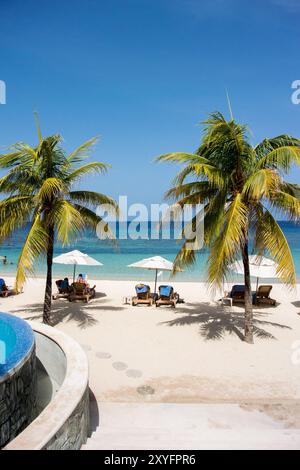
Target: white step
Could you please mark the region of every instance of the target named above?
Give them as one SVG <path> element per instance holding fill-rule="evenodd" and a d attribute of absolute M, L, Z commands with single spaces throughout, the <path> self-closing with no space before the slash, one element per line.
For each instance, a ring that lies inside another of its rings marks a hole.
<path fill-rule="evenodd" d="M 98 403 L 99 420 L 100 424 L 81 450 L 97 450 L 104 449 L 118 450 L 127 449 L 134 450 L 143 449 L 147 450 L 156 449 L 179 449 L 183 450 L 204 449 L 300 449 L 300 429 L 285 429 L 282 425 L 259 411 L 247 411 L 238 405 L 222 404 L 188 404 L 122 403 Z"/>

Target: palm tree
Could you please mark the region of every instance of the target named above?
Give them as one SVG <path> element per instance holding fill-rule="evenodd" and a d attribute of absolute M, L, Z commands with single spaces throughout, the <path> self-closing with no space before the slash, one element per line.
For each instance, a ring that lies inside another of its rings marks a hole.
<path fill-rule="evenodd" d="M 251 285 L 249 263 L 249 242 L 252 237 L 254 253 L 261 254 L 266 251 L 279 264 L 278 277 L 289 286 L 293 286 L 296 281 L 294 262 L 289 245 L 281 228 L 275 218 L 276 214 L 295 220 L 300 220 L 300 186 L 284 181 L 284 177 L 294 164 L 300 165 L 300 141 L 287 135 L 283 135 L 270 139 L 265 139 L 254 148 L 250 143 L 246 126 L 237 123 L 232 119 L 228 122 L 222 114 L 217 112 L 210 115 L 204 123 L 204 131 L 202 143 L 195 154 L 183 153 L 170 153 L 158 157 L 158 161 L 168 161 L 184 164 L 183 168 L 176 177 L 172 188 L 166 193 L 166 198 L 173 199 L 181 206 L 200 203 L 204 205 L 204 243 L 210 250 L 208 269 L 208 281 L 212 287 L 221 287 L 231 264 L 241 257 L 243 261 L 245 289 L 245 319 L 244 338 L 246 342 L 253 343 L 253 317 Z M 195 262 L 195 251 L 190 249 L 186 239 L 175 260 L 175 266 L 180 268 Z M 191 224 L 195 224 L 195 216 Z"/>
<path fill-rule="evenodd" d="M 52 270 L 54 245 L 56 237 L 63 245 L 67 244 L 85 228 L 99 229 L 99 223 L 102 219 L 93 211 L 100 204 L 109 204 L 117 209 L 115 201 L 106 195 L 96 192 L 75 189 L 75 185 L 82 177 L 94 173 L 104 173 L 110 166 L 99 162 L 82 163 L 89 155 L 91 149 L 97 139 L 91 139 L 81 145 L 68 156 L 61 147 L 62 138 L 58 135 L 54 135 L 43 138 L 38 124 L 38 145 L 34 147 L 22 142 L 13 145 L 10 153 L 0 156 L 0 168 L 8 170 L 5 176 L 0 179 L 0 192 L 5 194 L 5 198 L 0 202 L 0 241 L 6 238 L 17 229 L 24 227 L 28 228 L 26 238 L 18 260 L 16 279 L 16 288 L 20 289 L 23 285 L 27 276 L 33 273 L 35 260 L 42 255 L 46 255 L 47 267 L 47 273 L 43 314 L 43 323 L 51 324 Z M 105 231 L 109 231 L 108 225 L 103 224 Z"/>

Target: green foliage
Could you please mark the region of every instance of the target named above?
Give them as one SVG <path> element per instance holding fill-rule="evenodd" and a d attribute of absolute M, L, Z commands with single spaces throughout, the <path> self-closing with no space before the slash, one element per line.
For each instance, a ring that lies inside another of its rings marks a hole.
<path fill-rule="evenodd" d="M 9 153 L 0 156 L 0 168 L 8 171 L 0 180 L 0 191 L 6 196 L 0 202 L 0 242 L 6 238 L 16 230 L 28 224 L 29 228 L 25 242 L 18 261 L 16 280 L 16 288 L 21 288 L 25 281 L 28 274 L 32 274 L 34 270 L 34 264 L 37 258 L 46 254 L 48 245 L 48 237 L 53 227 L 56 237 L 65 245 L 70 243 L 86 227 L 96 228 L 101 219 L 93 210 L 100 204 L 110 204 L 117 208 L 115 201 L 106 195 L 91 191 L 75 190 L 75 184 L 84 177 L 92 174 L 105 172 L 109 166 L 99 162 L 81 163 L 88 158 L 91 150 L 97 139 L 91 139 L 81 145 L 68 156 L 61 147 L 61 138 L 58 134 L 43 138 L 36 115 L 39 142 L 35 148 L 23 142 L 18 142 L 12 146 Z"/>
<path fill-rule="evenodd" d="M 247 127 L 238 124 L 233 120 L 227 121 L 221 113 L 212 113 L 204 123 L 203 141 L 195 154 L 182 153 L 171 153 L 160 156 L 157 160 L 161 162 L 175 162 L 184 166 L 173 181 L 173 187 L 166 193 L 166 197 L 181 205 L 203 203 L 205 212 L 204 242 L 210 250 L 208 271 L 209 283 L 220 286 L 227 274 L 229 265 L 240 257 L 242 248 L 248 241 L 249 233 L 254 233 L 256 252 L 262 254 L 266 252 L 279 263 L 278 276 L 285 284 L 294 285 L 296 281 L 294 262 L 285 236 L 270 211 L 275 210 L 277 215 L 295 221 L 300 221 L 300 190 L 298 185 L 285 182 L 284 177 L 293 166 L 300 164 L 300 141 L 294 137 L 283 135 L 270 139 L 266 139 L 255 147 L 250 145 Z M 175 260 L 175 265 L 181 268 L 195 262 L 195 254 L 190 248 L 190 244 L 184 243 Z"/>

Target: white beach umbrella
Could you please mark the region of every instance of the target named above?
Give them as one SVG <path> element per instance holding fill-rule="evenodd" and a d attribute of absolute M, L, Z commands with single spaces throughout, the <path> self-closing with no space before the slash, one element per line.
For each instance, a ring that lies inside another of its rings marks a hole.
<path fill-rule="evenodd" d="M 53 262 L 59 264 L 73 265 L 74 266 L 73 277 L 73 282 L 75 281 L 76 267 L 77 265 L 86 266 L 103 266 L 103 264 L 91 257 L 86 254 L 83 253 L 78 250 L 73 250 L 73 251 L 59 255 L 53 259 Z"/>
<path fill-rule="evenodd" d="M 272 279 L 278 277 L 278 264 L 272 260 L 262 256 L 252 255 L 249 258 L 250 271 L 250 275 L 257 278 L 257 284 L 256 291 L 258 288 L 259 278 L 267 278 Z M 230 266 L 229 269 L 239 274 L 244 274 L 243 262 L 240 260 Z"/>
<path fill-rule="evenodd" d="M 151 270 L 155 270 L 155 284 L 154 293 L 156 293 L 156 289 L 157 281 L 158 271 L 173 271 L 174 267 L 174 264 L 166 259 L 162 257 L 158 256 L 153 256 L 155 257 L 147 258 L 143 259 L 137 262 L 128 265 L 128 267 L 138 268 Z"/>

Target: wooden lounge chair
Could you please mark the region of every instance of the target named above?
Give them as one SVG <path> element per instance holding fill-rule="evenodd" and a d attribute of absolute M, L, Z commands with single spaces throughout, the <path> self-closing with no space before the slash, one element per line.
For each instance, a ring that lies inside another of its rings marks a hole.
<path fill-rule="evenodd" d="M 231 298 L 233 303 L 244 303 L 245 301 L 245 286 L 243 285 L 234 285 L 231 290 L 231 292 L 226 296 L 230 298 Z"/>
<path fill-rule="evenodd" d="M 52 296 L 53 300 L 55 300 L 59 298 L 68 298 L 71 291 L 71 285 L 70 287 L 68 278 L 63 279 L 65 280 L 58 280 L 56 281 L 56 285 L 58 290 L 57 294 L 56 294 Z"/>
<path fill-rule="evenodd" d="M 254 303 L 257 304 L 261 304 L 276 305 L 276 300 L 270 298 L 270 293 L 273 287 L 272 285 L 260 285 L 258 289 L 257 293 L 254 294 Z"/>
<path fill-rule="evenodd" d="M 159 296 L 155 303 L 156 307 L 158 307 L 162 305 L 169 305 L 174 308 L 175 308 L 177 303 L 179 299 L 179 294 L 175 293 L 173 287 L 168 285 L 163 285 L 159 286 Z"/>
<path fill-rule="evenodd" d="M 135 288 L 136 292 L 136 296 L 132 298 L 132 306 L 136 306 L 140 304 L 144 304 L 150 306 L 152 306 L 153 302 L 153 296 L 151 293 L 150 287 L 148 285 L 142 284 L 138 284 Z"/>
<path fill-rule="evenodd" d="M 79 300 L 83 300 L 87 303 L 88 303 L 90 299 L 94 298 L 96 293 L 95 289 L 96 287 L 91 288 L 87 286 L 83 283 L 74 282 L 71 286 L 71 290 L 68 296 L 68 300 L 71 302 L 72 301 Z"/>

